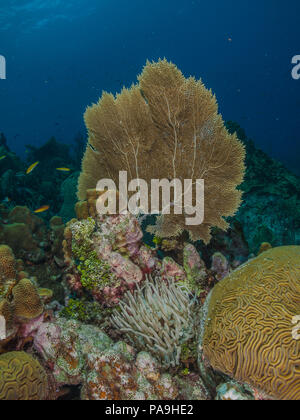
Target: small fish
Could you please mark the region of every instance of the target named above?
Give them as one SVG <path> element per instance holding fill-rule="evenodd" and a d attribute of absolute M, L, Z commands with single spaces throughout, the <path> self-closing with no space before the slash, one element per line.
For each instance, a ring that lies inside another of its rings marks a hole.
<path fill-rule="evenodd" d="M 49 210 L 50 206 L 49 205 L 45 205 L 35 210 L 34 213 L 42 213 L 48 210 Z"/>
<path fill-rule="evenodd" d="M 89 142 L 88 145 L 92 151 L 98 154 L 100 154 L 98 150 L 93 146 L 92 146 Z"/>
<path fill-rule="evenodd" d="M 39 161 L 36 162 L 29 166 L 29 167 L 26 172 L 27 175 L 31 173 L 39 163 Z"/>
<path fill-rule="evenodd" d="M 7 203 L 11 202 L 11 199 L 8 197 L 7 197 L 1 201 L 3 202 L 1 203 Z"/>
<path fill-rule="evenodd" d="M 63 168 L 56 168 L 56 170 L 63 172 L 70 172 L 71 170 L 72 169 L 65 167 L 61 167 Z"/>
<path fill-rule="evenodd" d="M 0 161 L 1 161 L 7 157 L 8 156 L 4 155 L 0 157 Z"/>

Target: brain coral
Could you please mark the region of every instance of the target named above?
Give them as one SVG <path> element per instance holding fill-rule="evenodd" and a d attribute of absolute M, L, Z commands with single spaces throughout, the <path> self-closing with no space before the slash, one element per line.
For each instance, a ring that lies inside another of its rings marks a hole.
<path fill-rule="evenodd" d="M 201 349 L 204 356 L 215 370 L 222 372 L 238 380 L 249 384 L 276 399 L 300 399 L 300 341 L 293 338 L 292 332 L 293 326 L 292 321 L 295 316 L 300 315 L 300 246 L 295 246 L 275 248 L 265 252 L 258 257 L 248 262 L 229 275 L 214 288 L 207 303 L 207 313 L 202 336 Z"/>
<path fill-rule="evenodd" d="M 22 279 L 13 289 L 13 299 L 14 311 L 15 315 L 19 318 L 26 319 L 32 319 L 36 318 L 42 314 L 44 308 L 40 297 L 37 288 L 33 285 L 29 279 Z"/>
<path fill-rule="evenodd" d="M 16 263 L 14 255 L 10 247 L 9 247 L 5 245 L 1 245 L 0 248 L 0 285 L 4 283 L 7 280 L 12 280 L 16 279 Z"/>
<path fill-rule="evenodd" d="M 46 399 L 47 393 L 47 377 L 45 372 L 39 362 L 26 353 L 22 352 L 11 352 L 0 356 L 0 400 L 42 400 Z"/>

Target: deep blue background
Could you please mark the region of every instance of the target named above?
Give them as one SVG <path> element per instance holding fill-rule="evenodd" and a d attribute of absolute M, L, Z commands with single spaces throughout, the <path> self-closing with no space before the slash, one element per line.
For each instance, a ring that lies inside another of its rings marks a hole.
<path fill-rule="evenodd" d="M 90 0 L 1 0 L 0 17 L 0 54 L 7 58 L 7 80 L 0 80 L 0 129 L 8 138 L 10 147 L 20 154 L 24 153 L 25 144 L 41 145 L 53 134 L 60 141 L 71 143 L 78 130 L 85 132 L 82 116 L 86 106 L 97 100 L 103 90 L 118 92 L 123 85 L 129 86 L 135 81 L 147 59 L 166 58 L 176 63 L 186 76 L 193 75 L 202 78 L 205 83 L 216 95 L 224 118 L 237 121 L 255 141 L 257 145 L 275 157 L 279 158 L 290 168 L 300 173 L 299 157 L 300 147 L 300 80 L 296 81 L 291 78 L 292 57 L 300 53 L 300 0 Z"/>

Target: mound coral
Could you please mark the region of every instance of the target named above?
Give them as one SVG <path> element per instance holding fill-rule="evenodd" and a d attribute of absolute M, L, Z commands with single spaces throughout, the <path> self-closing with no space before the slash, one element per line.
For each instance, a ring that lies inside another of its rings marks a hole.
<path fill-rule="evenodd" d="M 48 389 L 47 376 L 44 370 L 37 360 L 36 360 L 28 354 L 23 352 L 11 352 L 0 356 L 0 400 L 46 400 Z"/>
<path fill-rule="evenodd" d="M 0 314 L 2 322 L 0 345 L 0 353 L 7 352 L 12 340 L 14 340 L 14 345 L 13 349 L 22 347 L 24 340 L 32 336 L 34 331 L 38 328 L 39 324 L 43 321 L 44 303 L 49 302 L 53 295 L 52 291 L 44 289 L 37 289 L 33 279 L 26 278 L 29 274 L 23 271 L 24 268 L 21 260 L 16 260 L 12 251 L 9 247 L 2 245 L 0 248 L 0 271 L 2 274 L 0 288 Z"/>
<path fill-rule="evenodd" d="M 300 347 L 300 341 L 295 340 L 293 336 L 293 319 L 300 314 L 300 246 L 289 246 L 271 249 L 241 266 L 216 285 L 206 302 L 203 312 L 204 316 L 201 322 L 199 349 L 199 363 L 201 368 L 204 357 L 214 369 L 249 385 L 275 399 L 300 399 L 300 371 L 299 367 Z"/>
<path fill-rule="evenodd" d="M 35 319 L 41 315 L 44 309 L 40 296 L 36 287 L 32 283 L 29 279 L 23 279 L 12 289 L 13 299 L 13 304 L 15 316 L 20 319 L 27 320 Z"/>
<path fill-rule="evenodd" d="M 9 247 L 5 245 L 1 245 L 0 248 L 0 288 L 4 283 L 5 281 L 10 280 L 15 280 L 17 275 L 16 268 L 16 263 L 14 255 L 10 247 Z"/>
<path fill-rule="evenodd" d="M 186 79 L 175 65 L 164 60 L 152 63 L 148 62 L 139 78 L 139 83 L 130 89 L 124 89 L 117 97 L 105 92 L 98 103 L 88 108 L 85 114 L 85 120 L 89 133 L 89 143 L 84 156 L 78 189 L 79 200 L 85 199 L 87 190 L 95 187 L 99 179 L 110 178 L 118 185 L 119 171 L 128 171 L 128 180 L 142 178 L 150 184 L 151 179 L 193 179 L 205 179 L 205 219 L 203 224 L 196 226 L 185 226 L 185 215 L 165 215 L 151 231 L 162 237 L 175 236 L 187 228 L 192 239 L 202 239 L 209 243 L 211 226 L 215 226 L 226 230 L 229 224 L 223 218 L 235 214 L 241 200 L 241 193 L 235 188 L 243 181 L 245 148 L 235 135 L 230 135 L 224 126 L 222 118 L 218 113 L 218 107 L 215 97 L 201 82 L 191 78 Z"/>
<path fill-rule="evenodd" d="M 149 280 L 145 282 L 143 288 L 139 288 L 132 293 L 128 292 L 120 303 L 120 309 L 114 311 L 111 320 L 114 327 L 125 334 L 135 348 L 148 351 L 152 354 L 166 367 L 178 365 L 180 361 L 181 349 L 183 344 L 194 337 L 193 302 L 189 296 L 189 292 L 186 288 L 176 285 L 174 281 L 165 282 L 158 279 L 153 281 Z"/>

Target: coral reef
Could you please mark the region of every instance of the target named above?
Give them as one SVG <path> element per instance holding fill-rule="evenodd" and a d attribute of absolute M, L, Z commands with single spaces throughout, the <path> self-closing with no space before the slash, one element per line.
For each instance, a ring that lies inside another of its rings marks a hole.
<path fill-rule="evenodd" d="M 100 325 L 105 326 L 104 322 L 103 309 L 97 302 L 91 302 L 87 300 L 83 299 L 71 299 L 73 298 L 67 300 L 67 303 L 60 313 L 60 316 L 64 317 L 64 318 L 77 320 L 84 323 L 89 324 L 91 323 L 95 325 Z"/>
<path fill-rule="evenodd" d="M 63 181 L 61 185 L 61 196 L 63 199 L 63 203 L 61 208 L 58 214 L 62 219 L 66 223 L 75 217 L 75 205 L 77 202 L 77 195 L 76 195 L 79 173 L 80 172 L 75 172 Z"/>
<path fill-rule="evenodd" d="M 292 246 L 275 248 L 267 251 L 238 268 L 215 286 L 209 296 L 203 309 L 199 332 L 198 358 L 201 370 L 205 359 L 215 370 L 224 373 L 238 381 L 248 384 L 272 398 L 285 400 L 300 398 L 300 377 L 299 366 L 300 342 L 294 339 L 292 333 L 292 318 L 300 312 L 300 247 Z"/>
<path fill-rule="evenodd" d="M 53 137 L 39 148 L 27 145 L 27 156 L 25 161 L 23 161 L 8 149 L 5 137 L 1 134 L 0 143 L 0 173 L 1 177 L 0 184 L 0 200 L 6 203 L 11 208 L 19 205 L 28 207 L 33 211 L 43 205 L 49 205 L 49 210 L 40 216 L 45 220 L 48 220 L 56 214 L 60 214 L 65 220 L 72 218 L 73 210 L 71 200 L 75 205 L 76 187 L 75 183 L 78 176 L 85 142 L 81 135 L 76 136 L 76 147 L 71 150 L 70 146 L 58 142 Z M 31 174 L 26 174 L 27 169 L 33 162 L 40 162 Z M 58 171 L 57 168 L 67 168 L 67 171 Z M 69 182 L 63 185 L 67 178 L 70 178 Z M 69 187 L 73 187 L 73 191 L 70 191 Z"/>
<path fill-rule="evenodd" d="M 52 217 L 48 225 L 40 218 L 35 215 L 26 206 L 17 206 L 9 210 L 4 207 L 0 208 L 0 218 L 2 218 L 2 224 L 0 221 L 0 243 L 5 244 L 11 248 L 17 259 L 22 260 L 23 269 L 18 270 L 20 276 L 24 270 L 32 277 L 37 277 L 42 287 L 53 289 L 55 299 L 63 301 L 63 295 L 64 291 L 60 281 L 62 279 L 63 255 L 62 242 L 64 238 L 64 231 L 65 227 L 61 218 L 57 216 Z M 23 278 L 27 276 L 23 274 Z"/>
<path fill-rule="evenodd" d="M 0 285 L 0 400 L 36 399 L 129 400 L 235 400 L 300 399 L 299 357 L 300 353 L 299 325 L 300 313 L 300 246 L 275 247 L 279 245 L 300 244 L 299 179 L 258 149 L 237 124 L 229 121 L 224 129 L 222 118 L 217 113 L 217 102 L 199 81 L 184 78 L 177 68 L 164 60 L 147 65 L 137 85 L 115 97 L 104 93 L 100 102 L 87 110 L 86 121 L 90 136 L 79 184 L 80 196 L 86 200 L 75 203 L 79 165 L 84 139 L 78 135 L 75 151 L 53 139 L 39 149 L 29 147 L 28 162 L 24 162 L 9 150 L 4 136 L 0 135 Z M 159 177 L 190 177 L 194 153 L 191 137 L 199 147 L 195 154 L 198 166 L 193 169 L 196 178 L 208 171 L 208 209 L 204 226 L 189 236 L 203 239 L 192 244 L 181 218 L 137 215 L 97 215 L 96 203 L 104 192 L 89 188 L 101 177 L 117 178 L 118 171 L 130 166 L 132 178 L 138 175 L 147 179 L 154 173 Z M 233 213 L 242 194 L 235 189 L 242 179 L 244 146 L 247 152 L 245 181 L 240 186 L 244 200 L 237 214 L 226 219 L 230 226 L 226 233 L 223 217 Z M 50 210 L 39 217 L 32 211 L 43 204 L 50 204 Z M 25 175 L 26 168 L 35 161 L 40 161 L 33 174 Z M 186 151 L 186 157 L 180 159 L 182 146 Z M 217 207 L 222 210 L 217 216 L 213 213 Z M 227 182 L 218 185 L 219 176 Z M 55 168 L 68 166 L 61 172 Z M 210 192 L 214 187 L 217 199 Z M 228 148 L 228 163 L 224 162 Z"/>
<path fill-rule="evenodd" d="M 142 178 L 148 182 L 152 179 L 193 179 L 205 179 L 204 221 L 201 225 L 185 226 L 185 215 L 165 215 L 157 219 L 157 225 L 151 229 L 162 237 L 176 236 L 187 228 L 193 240 L 202 239 L 207 243 L 211 237 L 210 231 L 213 226 L 226 230 L 228 225 L 224 218 L 235 214 L 241 200 L 241 192 L 236 189 L 243 179 L 245 150 L 243 145 L 235 135 L 230 135 L 224 126 L 222 118 L 219 114 L 216 99 L 204 86 L 201 81 L 197 81 L 193 78 L 186 79 L 176 66 L 163 59 L 155 63 L 148 62 L 139 78 L 139 84 L 134 86 L 130 90 L 124 89 L 117 97 L 104 93 L 98 104 L 88 108 L 85 114 L 85 120 L 89 133 L 89 143 L 84 156 L 78 191 L 79 199 L 85 199 L 87 189 L 96 187 L 98 180 L 106 178 L 112 179 L 117 186 L 119 178 L 119 171 L 128 171 L 128 179 Z M 183 197 L 175 197 L 179 202 Z"/>
<path fill-rule="evenodd" d="M 27 279 L 28 273 L 18 270 L 23 269 L 22 262 L 15 259 L 12 250 L 3 244 L 0 248 L 1 257 L 0 262 L 1 281 L 0 288 L 0 314 L 4 320 L 2 327 L 0 343 L 0 353 L 4 353 L 10 348 L 21 348 L 38 327 L 43 322 L 44 302 L 49 302 L 51 291 L 48 290 L 48 297 L 45 301 L 41 295 L 45 295 L 45 289 L 38 289 L 34 282 L 34 279 Z"/>
<path fill-rule="evenodd" d="M 179 394 L 178 399 L 188 401 L 193 401 L 197 400 L 200 401 L 211 400 L 212 397 L 204 383 L 200 375 L 196 373 L 192 373 L 188 372 L 187 374 L 180 375 L 176 377 L 176 382 L 179 389 Z"/>
<path fill-rule="evenodd" d="M 262 242 L 268 242 L 273 246 L 292 245 L 290 244 L 300 245 L 300 185 L 299 178 L 288 170 L 279 162 L 271 158 L 264 152 L 256 148 L 254 142 L 247 137 L 243 129 L 237 124 L 229 121 L 226 125 L 228 130 L 232 133 L 236 133 L 238 137 L 244 144 L 246 148 L 246 169 L 245 179 L 241 187 L 243 191 L 243 202 L 235 218 L 242 224 L 245 237 L 250 249 L 250 253 L 257 253 Z"/>
<path fill-rule="evenodd" d="M 131 215 L 109 215 L 100 216 L 96 214 L 96 200 L 100 193 L 93 190 L 88 190 L 87 201 L 80 202 L 76 205 L 77 219 L 71 220 L 67 225 L 64 233 L 65 237 L 63 244 L 66 268 L 65 273 L 66 282 L 69 289 L 79 297 L 86 296 L 88 291 L 94 298 L 104 306 L 112 307 L 118 304 L 127 291 L 133 291 L 138 285 L 142 285 L 148 274 L 158 274 L 163 281 L 173 280 L 186 285 L 196 295 L 205 298 L 212 286 L 224 273 L 224 266 L 216 267 L 215 272 L 207 269 L 205 264 L 192 244 L 182 243 L 183 267 L 172 258 L 165 255 L 161 260 L 158 255 L 158 247 L 152 248 L 143 244 L 143 233 L 137 219 Z M 228 265 L 227 270 L 231 269 L 223 256 L 223 264 Z"/>
<path fill-rule="evenodd" d="M 183 251 L 183 258 L 184 262 L 183 264 L 186 275 L 186 283 L 190 290 L 194 292 L 199 296 L 203 290 L 204 284 L 207 278 L 208 273 L 204 262 L 201 258 L 195 247 L 191 244 L 186 244 Z"/>
<path fill-rule="evenodd" d="M 144 352 L 136 353 L 134 349 L 123 342 L 113 343 L 109 337 L 96 327 L 82 324 L 76 321 L 71 321 L 61 318 L 54 322 L 42 324 L 35 338 L 34 347 L 42 357 L 51 371 L 58 385 L 82 384 L 81 399 L 88 400 L 102 400 L 113 399 L 118 400 L 175 399 L 179 392 L 175 379 L 168 374 L 162 373 L 160 364 L 148 353 Z"/>
<path fill-rule="evenodd" d="M 67 320 L 63 318 L 58 318 L 55 322 L 47 323 L 43 323 L 36 334 L 34 340 L 34 346 L 45 361 L 47 366 L 51 369 L 56 382 L 60 385 L 76 385 L 81 383 L 86 367 L 86 356 L 92 352 L 101 352 L 112 345 L 112 340 L 104 333 L 96 327 L 82 324 L 74 320 Z"/>
<path fill-rule="evenodd" d="M 12 189 L 9 184 L 5 182 L 16 172 L 20 171 L 23 165 L 21 160 L 16 154 L 11 151 L 7 145 L 7 141 L 3 133 L 0 133 L 0 156 L 4 157 L 0 162 L 0 174 L 1 178 L 0 185 L 0 194 L 2 193 L 5 197 L 9 195 L 9 193 Z"/>
<path fill-rule="evenodd" d="M 158 364 L 150 355 L 144 352 L 137 355 L 135 365 L 127 360 L 118 352 L 113 349 L 98 355 L 89 354 L 87 362 L 91 371 L 90 372 L 83 388 L 82 399 L 87 400 L 101 400 L 105 399 L 116 400 L 169 400 L 176 399 L 178 392 L 176 384 L 171 375 L 160 373 Z M 121 343 L 118 343 L 119 348 Z"/>
<path fill-rule="evenodd" d="M 47 398 L 48 390 L 48 384 L 46 372 L 36 359 L 24 352 L 11 352 L 0 356 L 0 400 L 44 400 Z"/>
<path fill-rule="evenodd" d="M 217 395 L 215 399 L 219 401 L 245 401 L 254 400 L 253 394 L 252 393 L 248 387 L 248 389 L 232 381 L 229 382 L 221 384 L 217 387 Z"/>
<path fill-rule="evenodd" d="M 144 246 L 141 241 L 143 235 L 136 218 L 131 215 L 104 216 L 94 219 L 87 214 L 88 218 L 80 220 L 73 220 L 66 226 L 64 245 L 65 261 L 68 266 L 66 279 L 70 289 L 76 292 L 89 291 L 96 300 L 107 306 L 115 306 L 126 291 L 134 289 L 144 278 L 145 273 L 153 271 L 158 261 L 152 250 Z M 77 208 L 78 213 L 82 214 L 83 206 Z"/>

